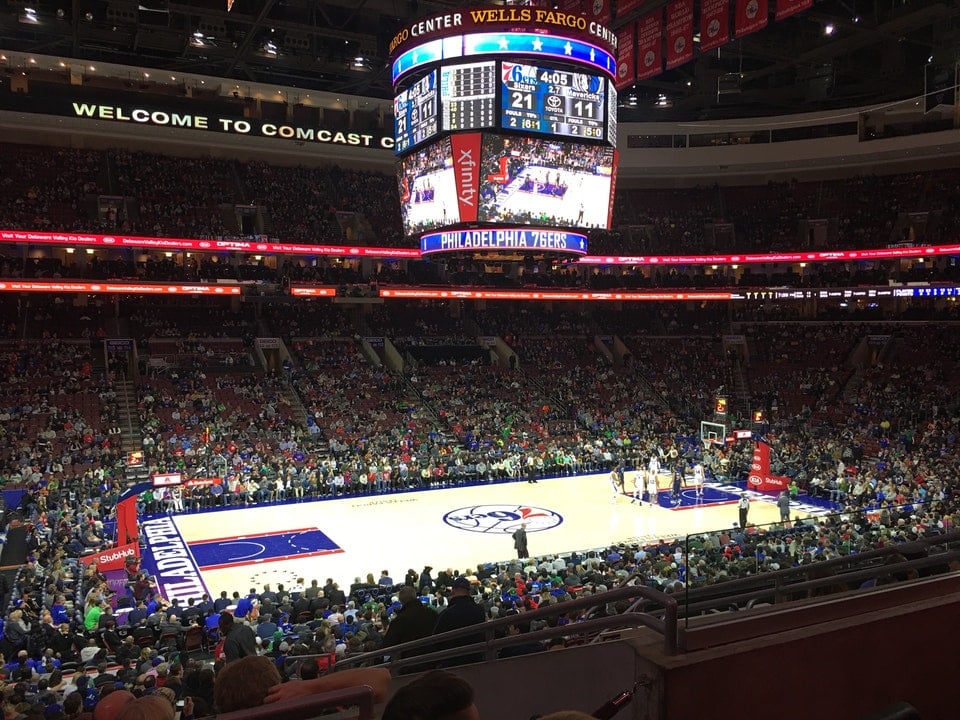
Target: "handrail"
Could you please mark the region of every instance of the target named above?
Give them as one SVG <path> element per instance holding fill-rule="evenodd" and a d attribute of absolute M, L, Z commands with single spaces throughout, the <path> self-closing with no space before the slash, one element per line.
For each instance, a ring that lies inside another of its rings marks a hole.
<path fill-rule="evenodd" d="M 720 607 L 726 610 L 729 606 L 772 597 L 776 603 L 785 595 L 800 594 L 825 587 L 847 585 L 881 577 L 911 569 L 946 568 L 951 561 L 960 561 L 960 550 L 951 550 L 895 564 L 879 564 L 856 570 L 851 570 L 838 574 L 827 572 L 822 576 L 809 579 L 797 578 L 797 582 L 786 584 L 778 582 L 784 576 L 776 577 L 788 571 L 765 573 L 764 577 L 767 581 L 763 587 L 749 587 L 741 592 L 712 595 L 703 599 L 692 598 L 683 608 L 686 619 Z M 828 563 L 824 562 L 798 568 L 808 576 L 813 573 L 820 575 Z M 710 587 L 726 587 L 735 584 L 731 581 Z M 651 609 L 650 614 L 658 616 L 661 611 Z M 639 607 L 642 601 L 638 601 L 629 608 Z"/>
<path fill-rule="evenodd" d="M 662 633 L 668 622 L 640 612 L 627 612 L 618 614 L 511 636 L 503 637 L 413 656 L 395 657 L 399 648 L 406 648 L 416 643 L 410 643 L 344 659 L 337 662 L 332 671 L 370 664 L 369 659 L 381 660 L 390 650 L 391 659 L 378 664 L 387 668 L 395 675 L 405 669 L 415 666 L 417 671 L 424 670 L 451 660 L 458 659 L 458 664 L 466 664 L 475 660 L 465 658 L 483 654 L 483 662 L 498 659 L 498 651 L 505 648 L 569 637 L 574 631 L 579 635 L 590 636 L 613 630 L 629 630 L 644 626 Z M 327 657 L 323 655 L 300 655 L 288 657 L 284 662 L 288 676 L 300 662 L 309 659 Z M 450 632 L 428 638 L 427 645 L 436 644 Z M 515 623 L 519 622 L 515 616 L 511 618 Z M 667 654 L 677 654 L 675 650 Z"/>
<path fill-rule="evenodd" d="M 466 655 L 483 653 L 486 660 L 496 659 L 499 648 L 533 641 L 575 634 L 587 634 L 596 630 L 643 625 L 663 635 L 665 653 L 673 656 L 677 651 L 677 617 L 678 607 L 676 597 L 642 585 L 618 588 L 601 594 L 583 597 L 527 612 L 495 619 L 482 623 L 344 659 L 336 664 L 337 668 L 382 663 L 384 656 L 389 654 L 390 660 L 386 663 L 392 671 L 406 666 L 445 660 Z M 511 637 L 496 638 L 497 631 L 519 624 L 561 616 L 571 612 L 588 609 L 598 605 L 598 597 L 604 605 L 621 600 L 633 600 L 640 596 L 663 605 L 663 617 L 656 617 L 648 613 L 628 613 L 568 624 Z M 429 649 L 438 645 L 454 644 L 466 637 L 477 636 L 482 632 L 485 641 L 433 651 Z M 409 655 L 420 650 L 425 654 Z M 311 656 L 298 656 L 299 660 Z"/>
<path fill-rule="evenodd" d="M 817 572 L 831 572 L 839 568 L 859 565 L 894 555 L 908 555 L 920 552 L 926 553 L 930 546 L 960 543 L 960 531 L 927 537 L 913 541 L 887 546 L 857 554 L 771 572 L 758 573 L 745 577 L 704 586 L 688 589 L 686 615 L 690 605 L 695 602 L 705 602 L 712 598 L 719 600 L 752 590 L 761 591 L 768 589 L 772 585 L 782 586 L 797 577 L 801 582 L 815 567 Z"/>
<path fill-rule="evenodd" d="M 366 685 L 336 690 L 280 702 L 216 715 L 217 720 L 310 720 L 319 716 L 322 711 L 342 707 L 358 707 L 357 720 L 371 720 L 374 716 L 374 697 L 372 688 Z"/>
<path fill-rule="evenodd" d="M 782 593 L 793 594 L 803 594 L 823 588 L 858 583 L 911 569 L 921 569 L 945 565 L 951 560 L 960 560 L 960 552 L 954 551 L 950 553 L 933 556 L 895 565 L 881 565 L 840 575 L 830 575 L 790 585 L 788 589 L 780 588 L 770 588 L 764 591 L 756 591 L 729 596 L 722 599 L 726 606 L 773 598 L 775 604 L 779 604 L 779 599 Z M 713 600 L 690 604 L 687 609 L 687 619 L 695 615 L 717 608 L 717 602 Z M 829 595 L 856 591 L 860 588 L 844 588 Z M 827 598 L 823 594 L 820 599 Z"/>

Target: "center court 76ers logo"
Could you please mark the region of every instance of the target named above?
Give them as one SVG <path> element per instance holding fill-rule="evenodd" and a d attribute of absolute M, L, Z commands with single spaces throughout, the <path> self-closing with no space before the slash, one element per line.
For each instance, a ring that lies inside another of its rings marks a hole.
<path fill-rule="evenodd" d="M 465 507 L 446 513 L 443 518 L 444 522 L 454 528 L 471 532 L 501 534 L 511 534 L 525 522 L 527 532 L 536 532 L 554 528 L 563 522 L 562 516 L 552 510 L 525 505 L 492 504 Z"/>

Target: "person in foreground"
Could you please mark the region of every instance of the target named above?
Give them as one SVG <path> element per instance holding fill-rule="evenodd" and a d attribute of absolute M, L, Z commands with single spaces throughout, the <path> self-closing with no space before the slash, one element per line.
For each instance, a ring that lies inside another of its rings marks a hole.
<path fill-rule="evenodd" d="M 394 694 L 381 715 L 381 720 L 479 720 L 479 713 L 474 702 L 474 691 L 466 681 L 451 673 L 441 670 L 434 670 L 401 688 Z"/>
<path fill-rule="evenodd" d="M 266 696 L 263 700 L 263 704 L 273 703 L 310 695 L 361 686 L 369 686 L 373 691 L 375 702 L 383 702 L 387 695 L 391 680 L 390 672 L 383 668 L 357 668 L 336 672 L 310 680 L 297 680 L 271 686 Z"/>

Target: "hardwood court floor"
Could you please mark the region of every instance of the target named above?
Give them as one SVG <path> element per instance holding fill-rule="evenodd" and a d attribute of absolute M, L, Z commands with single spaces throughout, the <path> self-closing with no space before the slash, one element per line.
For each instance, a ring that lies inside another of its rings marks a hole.
<path fill-rule="evenodd" d="M 730 495 L 688 508 L 676 510 L 632 503 L 630 497 L 621 495 L 613 503 L 607 474 L 541 480 L 538 484 L 519 482 L 272 505 L 173 516 L 159 522 L 172 522 L 186 546 L 207 591 L 217 597 L 222 590 L 244 592 L 250 587 L 281 583 L 290 588 L 298 577 L 321 582 L 333 577 L 345 590 L 357 577 L 387 569 L 395 581 L 401 581 L 409 567 L 419 572 L 423 567 L 465 569 L 514 557 L 511 533 L 524 518 L 527 523 L 529 552 L 535 556 L 609 546 L 613 542 L 680 538 L 689 533 L 730 528 L 739 515 Z M 760 524 L 775 522 L 780 515 L 772 502 L 752 501 L 749 521 Z M 157 549 L 148 532 L 148 546 Z"/>

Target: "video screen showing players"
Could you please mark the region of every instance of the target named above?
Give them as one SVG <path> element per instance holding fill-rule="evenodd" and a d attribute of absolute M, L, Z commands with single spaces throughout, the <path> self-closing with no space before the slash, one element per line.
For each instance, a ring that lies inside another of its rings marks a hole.
<path fill-rule="evenodd" d="M 452 153 L 450 137 L 446 137 L 414 152 L 401 160 L 398 173 L 398 178 L 402 217 L 405 233 L 411 235 L 459 222 L 459 206 L 457 202 Z"/>
<path fill-rule="evenodd" d="M 495 223 L 517 223 L 550 226 L 606 229 L 608 225 L 609 201 L 614 169 L 614 153 L 612 148 L 539 139 L 486 134 L 483 139 L 481 154 L 480 199 L 477 221 Z"/>

